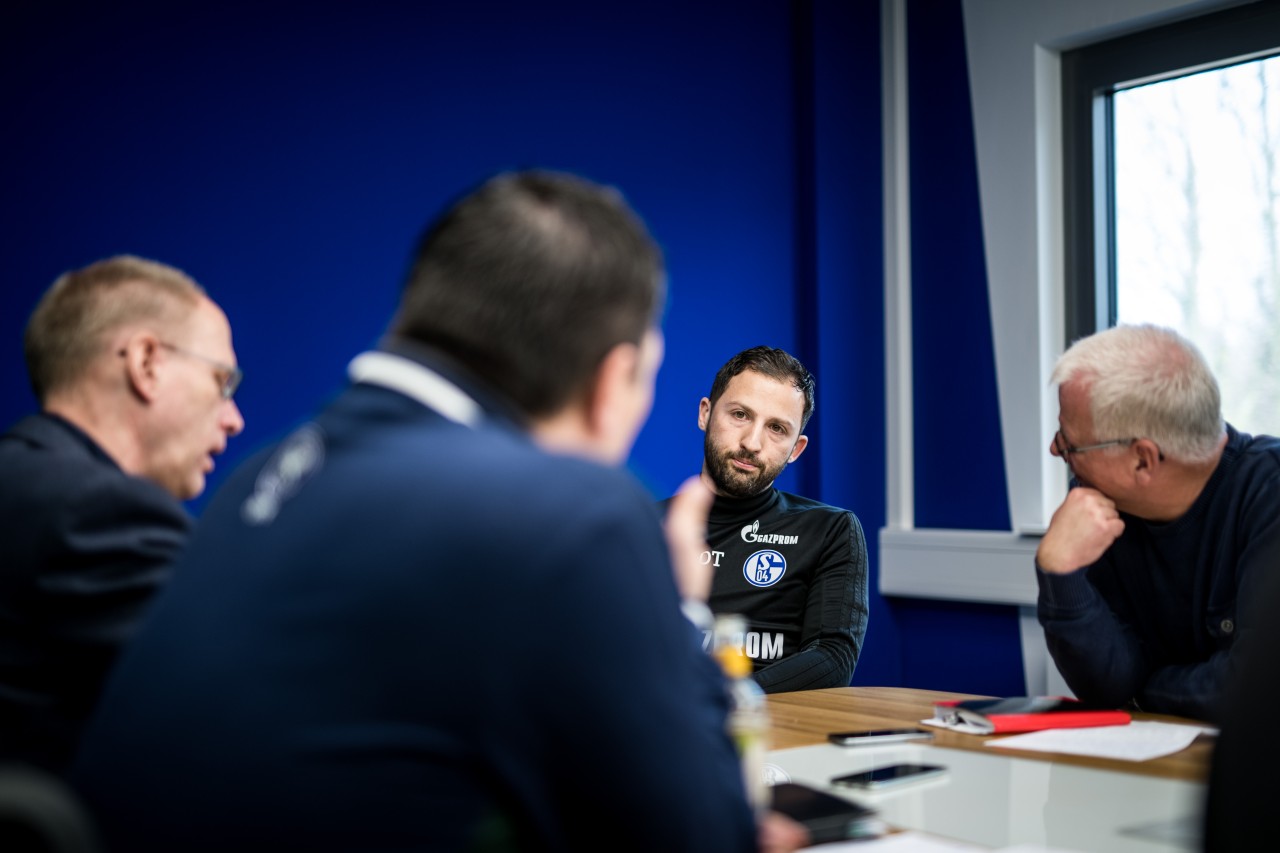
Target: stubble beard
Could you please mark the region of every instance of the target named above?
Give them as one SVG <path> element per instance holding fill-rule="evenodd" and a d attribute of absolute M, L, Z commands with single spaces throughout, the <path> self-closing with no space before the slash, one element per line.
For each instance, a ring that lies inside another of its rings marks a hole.
<path fill-rule="evenodd" d="M 709 430 L 704 437 L 704 463 L 719 493 L 728 497 L 745 498 L 756 495 L 768 489 L 776 478 L 786 468 L 786 461 L 773 468 L 764 465 L 758 456 L 746 451 L 729 451 L 714 441 Z M 757 466 L 757 471 L 753 474 L 744 473 L 732 466 L 731 459 L 739 459 Z"/>

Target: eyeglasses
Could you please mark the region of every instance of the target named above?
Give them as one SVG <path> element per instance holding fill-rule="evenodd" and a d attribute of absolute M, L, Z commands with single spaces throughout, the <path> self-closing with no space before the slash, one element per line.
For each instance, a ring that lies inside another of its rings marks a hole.
<path fill-rule="evenodd" d="M 214 367 L 220 372 L 220 389 L 221 397 L 225 400 L 232 399 L 238 388 L 244 376 L 243 372 L 239 367 L 217 360 L 202 355 L 166 342 L 160 342 L 160 346 L 181 355 L 201 361 Z"/>
<path fill-rule="evenodd" d="M 1055 433 L 1053 443 L 1055 448 L 1065 461 L 1067 456 L 1113 446 L 1129 445 L 1139 439 L 1135 438 L 1115 439 L 1084 446 L 1074 447 L 1067 443 L 1060 430 Z"/>

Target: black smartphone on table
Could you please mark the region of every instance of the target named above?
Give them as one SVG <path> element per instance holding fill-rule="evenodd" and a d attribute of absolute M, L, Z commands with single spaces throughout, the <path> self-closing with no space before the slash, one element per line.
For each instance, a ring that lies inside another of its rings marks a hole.
<path fill-rule="evenodd" d="M 939 765 L 905 763 L 884 766 L 864 771 L 833 777 L 830 783 L 837 786 L 856 788 L 867 791 L 883 791 L 914 782 L 941 777 L 946 772 L 946 768 Z"/>
<path fill-rule="evenodd" d="M 876 817 L 876 812 L 873 808 L 852 802 L 841 797 L 797 783 L 779 783 L 771 786 L 772 808 L 803 824 L 810 834 L 810 843 L 814 845 L 838 840 L 873 837 L 884 832 L 884 826 Z"/>
<path fill-rule="evenodd" d="M 828 735 L 828 740 L 833 743 L 844 746 L 868 745 L 920 740 L 930 740 L 934 736 L 932 732 L 917 728 L 887 728 L 881 729 L 840 732 L 833 732 Z"/>

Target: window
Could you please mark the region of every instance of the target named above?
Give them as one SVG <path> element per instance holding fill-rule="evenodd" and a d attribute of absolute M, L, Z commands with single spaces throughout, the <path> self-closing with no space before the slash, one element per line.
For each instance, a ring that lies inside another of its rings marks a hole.
<path fill-rule="evenodd" d="M 1220 379 L 1226 418 L 1250 432 L 1275 431 L 1274 412 L 1280 411 L 1280 382 L 1258 382 L 1259 375 L 1280 376 L 1280 36 L 1280 6 L 1256 3 L 1097 44 L 1063 54 L 1064 170 L 1066 204 L 1066 341 L 1120 322 L 1154 322 L 1180 330 L 1201 347 Z"/>
<path fill-rule="evenodd" d="M 1250 432 L 1275 431 L 1280 404 L 1280 184 L 1280 59 L 1279 55 L 1121 91 L 1114 94 L 1115 242 L 1114 321 L 1119 322 L 1154 322 L 1178 329 L 1201 348 L 1220 381 L 1226 418 Z M 1276 377 L 1276 382 L 1258 382 L 1260 376 Z"/>

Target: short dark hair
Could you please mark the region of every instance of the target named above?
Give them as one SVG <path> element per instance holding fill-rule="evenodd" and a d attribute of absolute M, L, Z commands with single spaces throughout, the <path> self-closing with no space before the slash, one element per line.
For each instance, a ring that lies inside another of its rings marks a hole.
<path fill-rule="evenodd" d="M 498 175 L 455 203 L 421 237 L 391 333 L 437 348 L 456 359 L 509 398 L 529 417 L 555 413 L 581 391 L 610 349 L 622 342 L 640 343 L 646 331 L 656 323 L 666 295 L 661 253 L 639 218 L 616 191 L 567 174 L 533 171 Z"/>
<path fill-rule="evenodd" d="M 109 335 L 130 323 L 149 323 L 164 327 L 185 321 L 206 291 L 182 271 L 166 264 L 130 255 L 121 255 L 102 260 L 61 275 L 42 296 L 27 324 L 24 335 L 24 355 L 33 392 L 42 405 L 51 393 L 63 390 L 81 380 L 93 360 L 100 355 Z"/>
<path fill-rule="evenodd" d="M 724 393 L 732 378 L 746 370 L 750 370 L 782 382 L 789 382 L 804 394 L 804 405 L 800 429 L 804 429 L 814 409 L 815 403 L 815 379 L 800 361 L 782 349 L 765 346 L 757 346 L 740 352 L 723 365 L 717 373 L 709 395 L 709 400 L 712 408 Z"/>

